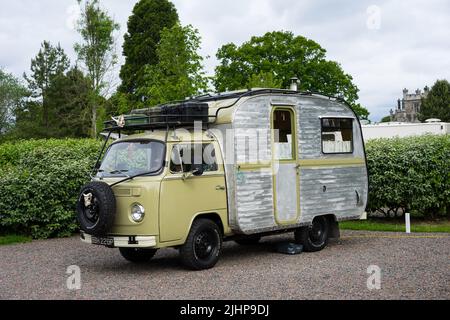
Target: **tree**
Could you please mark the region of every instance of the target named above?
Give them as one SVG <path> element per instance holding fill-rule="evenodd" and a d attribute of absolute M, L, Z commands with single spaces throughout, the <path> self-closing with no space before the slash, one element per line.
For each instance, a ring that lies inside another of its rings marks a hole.
<path fill-rule="evenodd" d="M 386 116 L 381 119 L 381 123 L 391 122 L 391 116 Z"/>
<path fill-rule="evenodd" d="M 164 28 L 172 28 L 179 20 L 177 12 L 173 4 L 167 0 L 140 0 L 134 7 L 133 12 L 128 21 L 128 31 L 124 37 L 123 54 L 125 57 L 125 64 L 121 67 L 120 75 L 122 82 L 119 91 L 128 95 L 130 100 L 134 102 L 141 101 L 143 96 L 136 92 L 144 86 L 144 78 L 145 68 L 149 65 L 156 65 L 158 62 L 158 55 L 156 51 L 161 38 L 161 33 Z"/>
<path fill-rule="evenodd" d="M 70 61 L 64 51 L 59 44 L 55 47 L 51 45 L 49 41 L 44 41 L 41 46 L 41 48 L 37 55 L 31 62 L 31 76 L 29 77 L 24 73 L 24 77 L 27 81 L 33 97 L 39 99 L 41 102 L 42 111 L 41 115 L 44 128 L 48 133 L 51 124 L 50 121 L 50 112 L 47 99 L 47 91 L 54 78 L 64 73 L 70 67 Z"/>
<path fill-rule="evenodd" d="M 48 90 L 48 99 L 52 112 L 53 128 L 52 137 L 88 137 L 90 130 L 90 108 L 89 108 L 91 89 L 91 82 L 76 66 L 68 71 L 65 75 L 61 75 L 55 78 Z"/>
<path fill-rule="evenodd" d="M 24 102 L 24 98 L 28 96 L 29 94 L 27 90 L 18 79 L 11 74 L 7 73 L 0 68 L 0 136 L 6 133 L 12 126 L 14 122 L 14 116 L 17 110 Z"/>
<path fill-rule="evenodd" d="M 419 120 L 424 121 L 431 118 L 437 118 L 445 122 L 450 122 L 450 83 L 446 80 L 437 80 L 429 92 L 426 98 L 422 99 L 422 103 L 419 115 Z"/>
<path fill-rule="evenodd" d="M 205 76 L 202 64 L 203 59 L 198 53 L 201 41 L 197 30 L 190 25 L 183 27 L 177 24 L 170 28 L 165 28 L 161 34 L 161 40 L 157 47 L 158 64 L 147 66 L 144 73 L 144 86 L 137 93 L 148 98 L 146 105 L 153 105 L 181 99 L 199 94 L 207 90 L 208 84 L 208 80 Z"/>
<path fill-rule="evenodd" d="M 34 138 L 38 139 L 43 138 L 51 138 L 51 127 L 46 128 L 43 123 L 42 118 L 43 111 L 41 102 L 31 99 L 27 99 L 20 107 L 16 109 L 14 117 L 15 117 L 14 127 L 10 130 L 8 134 L 8 138 L 12 140 L 21 139 L 27 139 Z"/>
<path fill-rule="evenodd" d="M 82 13 L 78 23 L 78 30 L 84 42 L 75 44 L 74 49 L 78 55 L 78 59 L 83 62 L 91 83 L 92 92 L 91 101 L 91 133 L 94 138 L 97 134 L 97 115 L 102 92 L 105 87 L 105 77 L 112 68 L 117 62 L 117 56 L 114 52 L 115 45 L 114 32 L 119 29 L 119 25 L 104 11 L 100 8 L 98 0 L 86 0 L 83 5 L 81 0 L 77 0 L 82 8 Z"/>
<path fill-rule="evenodd" d="M 350 105 L 353 110 L 359 118 L 359 119 L 364 120 L 369 120 L 369 115 L 370 115 L 369 111 L 358 103 L 351 103 Z"/>
<path fill-rule="evenodd" d="M 106 101 L 105 107 L 105 111 L 106 115 L 113 116 L 125 114 L 130 112 L 132 108 L 132 106 L 129 102 L 127 94 L 117 91 Z"/>
<path fill-rule="evenodd" d="M 251 89 L 252 88 L 280 88 L 282 87 L 282 83 L 280 79 L 277 79 L 273 72 L 266 72 L 262 71 L 258 74 L 252 74 L 247 84 L 247 88 Z"/>
<path fill-rule="evenodd" d="M 216 55 L 221 64 L 216 67 L 215 86 L 218 91 L 236 90 L 245 88 L 250 82 L 252 75 L 269 72 L 275 75 L 275 80 L 280 81 L 283 88 L 288 88 L 290 78 L 297 76 L 301 79 L 300 90 L 315 92 L 336 96 L 341 96 L 346 99 L 360 116 L 368 116 L 368 111 L 356 103 L 359 90 L 353 82 L 353 78 L 344 72 L 337 62 L 326 60 L 326 50 L 317 43 L 302 36 L 295 36 L 290 32 L 277 31 L 268 33 L 260 37 L 253 37 L 239 47 L 232 43 L 221 46 Z"/>
<path fill-rule="evenodd" d="M 46 100 L 47 116 L 50 124 L 46 128 L 42 121 L 42 105 L 40 101 L 33 99 L 28 99 L 22 103 L 15 111 L 15 125 L 8 136 L 13 139 L 46 138 L 77 137 L 85 137 L 89 136 L 90 130 L 90 111 L 89 107 L 91 91 L 90 81 L 76 66 L 65 73 L 53 77 L 46 91 Z"/>

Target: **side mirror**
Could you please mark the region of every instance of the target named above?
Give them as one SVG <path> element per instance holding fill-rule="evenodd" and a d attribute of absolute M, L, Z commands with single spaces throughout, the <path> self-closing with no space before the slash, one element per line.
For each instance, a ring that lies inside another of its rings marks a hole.
<path fill-rule="evenodd" d="M 192 174 L 195 176 L 202 176 L 204 172 L 203 165 L 194 165 L 193 167 Z"/>

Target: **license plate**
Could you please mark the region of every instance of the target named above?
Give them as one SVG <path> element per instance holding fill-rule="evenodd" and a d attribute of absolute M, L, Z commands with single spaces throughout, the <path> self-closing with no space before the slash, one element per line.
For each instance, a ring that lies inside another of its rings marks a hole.
<path fill-rule="evenodd" d="M 105 238 L 91 237 L 92 244 L 98 245 L 109 246 L 113 246 L 114 244 L 114 239 L 112 238 Z"/>

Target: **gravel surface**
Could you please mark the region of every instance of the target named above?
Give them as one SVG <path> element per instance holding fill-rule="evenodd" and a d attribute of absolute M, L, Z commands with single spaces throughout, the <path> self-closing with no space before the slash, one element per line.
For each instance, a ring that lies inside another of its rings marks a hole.
<path fill-rule="evenodd" d="M 278 242 L 293 240 L 291 234 L 264 238 L 259 245 L 247 247 L 240 246 L 232 242 L 225 243 L 221 259 L 214 269 L 196 272 L 184 270 L 178 259 L 178 252 L 173 249 L 160 250 L 151 262 L 141 265 L 135 265 L 124 260 L 117 250 L 80 243 L 78 237 L 38 241 L 18 245 L 0 246 L 0 299 L 450 299 L 450 236 L 445 234 L 413 234 L 343 231 L 341 240 L 331 242 L 323 251 L 315 253 L 304 253 L 292 256 L 275 253 L 274 248 Z M 82 290 L 71 291 L 66 288 L 67 277 L 66 270 L 69 265 L 78 265 L 81 269 Z M 381 290 L 367 290 L 368 265 L 378 265 L 381 269 Z"/>

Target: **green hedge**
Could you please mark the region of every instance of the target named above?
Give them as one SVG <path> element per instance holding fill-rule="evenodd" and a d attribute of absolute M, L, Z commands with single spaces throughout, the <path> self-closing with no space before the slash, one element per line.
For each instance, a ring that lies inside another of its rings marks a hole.
<path fill-rule="evenodd" d="M 78 229 L 75 217 L 75 204 L 78 193 L 82 185 L 89 181 L 89 171 L 96 159 L 97 154 L 101 145 L 101 141 L 85 139 L 69 139 L 65 140 L 31 140 L 0 144 L 0 234 L 11 233 L 18 233 L 30 235 L 36 238 L 56 237 L 69 235 Z M 445 136 L 426 136 L 398 139 L 383 139 L 369 141 L 366 146 L 368 159 L 370 188 L 368 211 L 382 211 L 387 214 L 402 209 L 429 215 L 448 212 L 450 195 L 450 135 Z"/>
<path fill-rule="evenodd" d="M 449 214 L 450 198 L 450 135 L 426 135 L 416 137 L 370 140 L 366 145 L 369 175 L 369 199 L 368 210 L 373 212 L 378 211 L 383 212 L 386 216 L 407 211 L 433 217 L 438 214 Z"/>
<path fill-rule="evenodd" d="M 89 171 L 95 160 L 102 142 L 88 139 L 71 139 L 61 140 L 52 139 L 48 140 L 31 140 L 0 144 L 0 233 L 17 233 L 30 235 L 34 238 L 43 238 L 64 236 L 72 234 L 77 228 L 76 219 L 74 214 L 76 199 L 82 185 L 89 181 Z"/>

